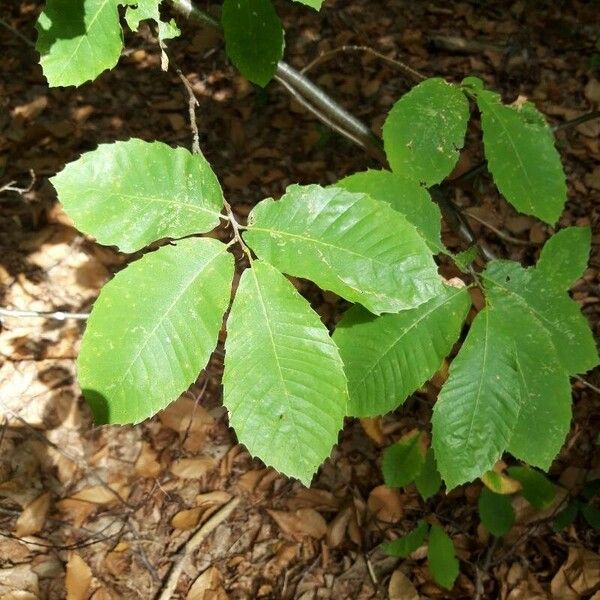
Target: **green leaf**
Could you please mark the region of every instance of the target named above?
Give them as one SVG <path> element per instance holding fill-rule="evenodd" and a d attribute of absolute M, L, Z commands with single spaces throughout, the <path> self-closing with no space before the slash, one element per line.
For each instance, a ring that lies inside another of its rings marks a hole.
<path fill-rule="evenodd" d="M 434 580 L 440 585 L 447 589 L 451 589 L 459 573 L 459 563 L 455 555 L 454 544 L 441 527 L 437 525 L 432 525 L 429 537 L 428 552 L 428 559 L 429 569 Z"/>
<path fill-rule="evenodd" d="M 586 483 L 580 494 L 583 498 L 587 500 L 591 500 L 600 490 L 600 479 L 594 479 Z"/>
<path fill-rule="evenodd" d="M 433 257 L 424 240 L 406 219 L 387 205 L 363 194 L 355 194 L 336 188 L 324 188 L 317 185 L 300 186 L 292 185 L 278 202 L 268 199 L 259 203 L 250 214 L 244 238 L 258 256 L 288 274 L 312 280 L 324 289 L 332 291 L 352 302 L 358 302 L 374 313 L 402 311 L 422 304 L 444 290 Z"/>
<path fill-rule="evenodd" d="M 160 16 L 159 7 L 163 0 L 129 0 L 130 4 L 126 11 L 125 18 L 130 28 L 134 31 L 138 31 L 139 27 L 139 23 L 143 20 L 154 20 L 158 28 L 158 36 L 160 41 L 164 41 L 178 36 L 180 32 L 174 20 L 167 21 L 163 21 Z M 163 49 L 163 61 L 167 59 Z"/>
<path fill-rule="evenodd" d="M 104 71 L 115 66 L 119 59 L 123 44 L 121 27 L 119 22 L 118 5 L 123 3 L 117 0 L 47 0 L 36 26 L 38 33 L 36 48 L 40 55 L 40 62 L 50 87 L 80 85 L 95 78 Z"/>
<path fill-rule="evenodd" d="M 510 496 L 498 494 L 491 491 L 486 487 L 483 487 L 478 502 L 478 508 L 481 521 L 488 531 L 497 537 L 504 536 L 511 528 L 514 524 L 515 520 L 515 514 L 511 503 Z"/>
<path fill-rule="evenodd" d="M 415 482 L 416 487 L 423 500 L 426 500 L 435 495 L 440 490 L 442 483 L 441 477 L 438 471 L 434 453 L 432 448 L 429 448 L 427 452 L 423 466 L 418 476 L 416 477 Z"/>
<path fill-rule="evenodd" d="M 65 210 L 79 230 L 94 237 L 101 244 L 118 246 L 123 252 L 133 252 L 156 240 L 168 237 L 173 238 L 210 231 L 218 224 L 223 204 L 223 196 L 218 180 L 204 157 L 192 154 L 184 148 L 172 148 L 160 142 L 148 143 L 137 138 L 124 142 L 101 145 L 95 150 L 85 154 L 51 179 Z"/>
<path fill-rule="evenodd" d="M 569 429 L 571 414 L 571 395 L 569 375 L 593 368 L 599 361 L 591 331 L 577 304 L 570 299 L 564 286 L 576 276 L 572 264 L 582 265 L 587 236 L 575 233 L 562 234 L 548 242 L 539 268 L 524 269 L 517 263 L 506 261 L 492 261 L 482 275 L 488 306 L 476 318 L 463 347 L 451 367 L 449 377 L 434 408 L 433 427 L 433 444 L 441 473 L 449 488 L 468 481 L 490 469 L 505 450 L 527 463 L 547 470 L 562 444 Z M 550 263 L 563 252 L 570 253 L 571 263 L 557 263 L 556 273 L 550 275 Z M 577 250 L 566 250 L 573 240 L 580 246 Z"/>
<path fill-rule="evenodd" d="M 520 482 L 522 486 L 521 492 L 523 496 L 531 505 L 540 510 L 550 505 L 555 497 L 555 487 L 543 474 L 536 470 L 529 467 L 524 467 L 514 466 L 507 469 L 510 476 Z"/>
<path fill-rule="evenodd" d="M 239 440 L 251 453 L 278 470 L 308 485 L 319 465 L 328 457 L 342 427 L 347 405 L 347 388 L 342 362 L 336 347 L 318 316 L 284 276 L 266 262 L 254 261 L 251 268 L 243 272 L 229 318 L 223 383 L 224 389 L 224 402 Z"/>
<path fill-rule="evenodd" d="M 420 520 L 416 528 L 406 535 L 381 545 L 381 551 L 390 556 L 405 558 L 421 547 L 429 530 L 429 526 L 427 522 Z"/>
<path fill-rule="evenodd" d="M 553 134 L 543 116 L 532 103 L 519 101 L 512 105 L 503 105 L 500 96 L 493 92 L 481 89 L 474 92 L 481 115 L 485 153 L 490 171 L 499 190 L 514 207 L 521 212 L 534 216 L 551 225 L 555 223 L 563 210 L 567 196 L 566 181 L 559 155 L 555 147 Z"/>
<path fill-rule="evenodd" d="M 468 272 L 468 268 L 473 262 L 476 258 L 478 254 L 478 250 L 477 246 L 471 246 L 471 247 L 452 256 L 454 261 L 464 274 Z"/>
<path fill-rule="evenodd" d="M 428 186 L 440 182 L 451 173 L 458 160 L 459 150 L 463 145 L 469 117 L 469 104 L 461 88 L 448 83 L 440 78 L 430 78 L 415 87 L 398 101 L 390 111 L 383 127 L 383 136 L 386 155 L 393 171 L 411 179 L 422 182 Z"/>
<path fill-rule="evenodd" d="M 297 2 L 301 3 L 314 9 L 318 11 L 321 7 L 323 3 L 324 0 L 294 0 Z"/>
<path fill-rule="evenodd" d="M 574 500 L 567 505 L 564 510 L 558 513 L 553 522 L 552 525 L 553 530 L 557 532 L 563 529 L 573 523 L 576 518 L 578 513 L 581 506 L 581 502 Z"/>
<path fill-rule="evenodd" d="M 396 488 L 405 487 L 414 481 L 421 471 L 425 460 L 426 449 L 424 435 L 419 430 L 413 430 L 404 436 L 396 443 L 386 449 L 383 458 L 382 470 L 385 483 L 388 487 Z"/>
<path fill-rule="evenodd" d="M 385 170 L 369 170 L 350 175 L 337 182 L 335 186 L 340 187 L 350 192 L 367 194 L 376 200 L 386 202 L 395 210 L 403 214 L 410 223 L 415 226 L 420 235 L 424 238 L 434 253 L 446 253 L 447 251 L 441 240 L 441 214 L 438 205 L 433 202 L 427 190 L 415 180 L 397 173 L 393 173 Z"/>
<path fill-rule="evenodd" d="M 78 361 L 78 377 L 80 385 L 97 421 L 112 423 L 136 423 L 155 414 L 189 387 L 207 363 L 216 345 L 224 314 L 229 302 L 235 261 L 226 246 L 217 240 L 190 238 L 148 254 L 117 274 L 102 290 L 88 321 Z"/>
<path fill-rule="evenodd" d="M 441 475 L 449 489 L 476 478 L 491 469 L 508 445 L 517 422 L 521 406 L 518 380 L 516 374 L 510 324 L 488 307 L 483 310 L 476 316 L 460 352 L 451 365 L 449 375 L 434 407 L 432 422 L 433 430 L 432 442 Z"/>
<path fill-rule="evenodd" d="M 272 78 L 275 73 L 278 61 L 282 58 L 284 45 L 284 34 L 281 22 L 270 0 L 224 0 L 221 20 L 224 32 L 227 55 L 244 76 L 254 83 L 264 87 Z"/>
<path fill-rule="evenodd" d="M 596 506 L 590 504 L 586 504 L 581 506 L 581 512 L 584 518 L 589 525 L 596 531 L 600 530 L 600 509 Z"/>
<path fill-rule="evenodd" d="M 559 231 L 548 240 L 543 247 L 535 269 L 537 279 L 557 290 L 562 291 L 569 289 L 582 275 L 587 267 L 590 252 L 591 238 L 591 229 L 587 227 L 569 227 Z"/>
<path fill-rule="evenodd" d="M 349 416 L 371 416 L 383 414 L 395 409 L 410 395 L 435 374 L 459 337 L 462 325 L 471 304 L 469 292 L 466 288 L 444 286 L 441 294 L 416 308 L 403 311 L 397 314 L 385 314 L 377 318 L 360 306 L 355 306 L 348 311 L 337 325 L 333 338 L 339 348 L 348 379 L 350 396 Z"/>

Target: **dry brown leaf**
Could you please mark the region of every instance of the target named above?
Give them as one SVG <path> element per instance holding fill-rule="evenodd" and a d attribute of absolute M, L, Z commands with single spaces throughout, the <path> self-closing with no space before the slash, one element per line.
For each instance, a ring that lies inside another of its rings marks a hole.
<path fill-rule="evenodd" d="M 43 529 L 50 504 L 50 492 L 45 492 L 39 496 L 29 504 L 25 508 L 17 520 L 15 530 L 15 534 L 19 537 L 25 537 L 36 533 Z"/>
<path fill-rule="evenodd" d="M 379 520 L 388 523 L 396 523 L 401 520 L 404 513 L 403 506 L 403 497 L 399 490 L 391 489 L 384 485 L 380 485 L 372 490 L 369 496 L 367 505 L 369 509 L 375 516 Z"/>
<path fill-rule="evenodd" d="M 191 432 L 199 432 L 215 423 L 213 418 L 204 407 L 198 404 L 191 398 L 187 396 L 183 396 L 171 404 L 164 410 L 158 413 L 158 417 L 164 426 L 180 433 Z"/>
<path fill-rule="evenodd" d="M 376 417 L 372 418 L 361 418 L 360 422 L 365 432 L 372 441 L 379 446 L 383 446 L 385 442 L 385 436 L 383 431 L 382 422 L 382 417 Z"/>
<path fill-rule="evenodd" d="M 229 501 L 233 497 L 228 492 L 217 490 L 213 491 L 202 494 L 196 495 L 196 503 L 198 506 L 215 505 L 219 505 L 224 504 Z"/>
<path fill-rule="evenodd" d="M 84 502 L 101 505 L 119 501 L 117 494 L 126 500 L 129 494 L 129 489 L 126 485 L 122 485 L 105 486 L 99 485 L 86 488 L 72 495 L 69 499 Z"/>
<path fill-rule="evenodd" d="M 160 464 L 157 458 L 157 454 L 149 443 L 143 442 L 141 451 L 135 464 L 135 472 L 142 477 L 151 478 L 156 478 L 160 474 L 161 468 Z"/>
<path fill-rule="evenodd" d="M 217 465 L 213 458 L 206 456 L 198 456 L 193 458 L 185 458 L 175 461 L 171 467 L 171 472 L 176 476 L 183 479 L 194 479 L 203 477 L 205 475 Z"/>
<path fill-rule="evenodd" d="M 82 558 L 77 554 L 73 552 L 70 556 L 66 566 L 65 587 L 67 600 L 87 600 L 92 577 L 92 573 L 90 568 Z"/>
<path fill-rule="evenodd" d="M 287 505 L 292 511 L 301 508 L 312 508 L 321 512 L 332 512 L 337 511 L 340 507 L 340 501 L 336 498 L 332 492 L 326 490 L 315 488 L 305 488 L 303 487 L 296 492 L 295 496 L 288 500 Z"/>
<path fill-rule="evenodd" d="M 292 512 L 271 510 L 267 510 L 268 514 L 273 518 L 284 533 L 299 541 L 306 537 L 311 537 L 319 540 L 327 534 L 327 525 L 325 520 L 322 515 L 313 509 L 307 508 L 297 510 Z"/>
<path fill-rule="evenodd" d="M 211 566 L 198 577 L 190 588 L 185 600 L 226 600 L 229 598 L 221 585 L 222 577 L 217 567 Z"/>
<path fill-rule="evenodd" d="M 66 520 L 72 522 L 75 527 L 80 527 L 91 514 L 97 509 L 97 505 L 88 502 L 84 502 L 67 498 L 56 503 L 56 508 L 65 515 Z"/>
<path fill-rule="evenodd" d="M 90 599 L 91 600 L 113 600 L 113 596 L 109 591 L 108 589 L 104 587 L 99 587 L 93 594 Z"/>
<path fill-rule="evenodd" d="M 16 594 L 23 591 L 26 594 L 32 594 L 36 599 L 39 597 L 38 580 L 38 576 L 32 569 L 32 565 L 28 563 L 0 569 L 0 594 L 5 595 Z"/>
<path fill-rule="evenodd" d="M 7 594 L 0 596 L 0 600 L 39 600 L 38 596 L 30 592 L 26 591 L 12 591 Z"/>
<path fill-rule="evenodd" d="M 205 507 L 196 507 L 191 509 L 185 509 L 175 514 L 171 520 L 171 524 L 173 528 L 178 529 L 187 530 L 196 527 L 199 523 L 202 515 L 206 509 Z"/>
<path fill-rule="evenodd" d="M 419 600 L 419 594 L 409 579 L 401 570 L 397 569 L 391 576 L 388 591 L 389 597 L 388 595 L 389 600 Z"/>
<path fill-rule="evenodd" d="M 330 548 L 334 548 L 340 545 L 344 539 L 347 528 L 354 511 L 353 505 L 349 505 L 337 514 L 335 518 L 329 523 L 327 531 L 327 544 Z"/>
<path fill-rule="evenodd" d="M 600 555 L 585 549 L 570 546 L 569 553 L 566 562 L 562 565 L 554 577 L 551 582 L 551 590 L 552 596 L 558 600 L 574 600 L 580 597 L 597 591 L 600 584 Z"/>

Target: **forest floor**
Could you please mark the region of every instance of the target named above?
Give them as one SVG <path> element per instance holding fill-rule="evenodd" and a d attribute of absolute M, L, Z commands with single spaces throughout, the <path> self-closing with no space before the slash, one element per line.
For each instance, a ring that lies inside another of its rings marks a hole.
<path fill-rule="evenodd" d="M 478 523 L 478 482 L 422 502 L 412 487 L 392 491 L 382 486 L 381 449 L 415 426 L 427 427 L 437 390 L 435 380 L 389 416 L 370 421 L 349 420 L 337 446 L 308 489 L 251 459 L 229 428 L 221 400 L 222 358 L 217 352 L 194 387 L 158 416 L 134 427 L 95 427 L 76 382 L 74 364 L 83 327 L 82 321 L 3 317 L 0 332 L 0 598 L 86 599 L 185 598 L 192 600 L 240 599 L 499 598 L 508 600 L 600 598 L 600 537 L 580 519 L 558 533 L 551 528 L 559 503 L 537 513 L 516 501 L 517 523 L 506 537 L 494 542 Z M 48 178 L 77 156 L 100 143 L 137 137 L 190 147 L 187 96 L 175 71 L 161 72 L 159 49 L 150 29 L 126 37 L 126 50 L 117 69 L 78 89 L 48 89 L 30 44 L 41 3 L 31 0 L 4 2 L 1 18 L 15 31 L 0 26 L 0 189 L 14 180 L 22 193 L 3 188 L 0 194 L 0 306 L 20 309 L 88 311 L 104 282 L 123 265 L 125 257 L 78 234 L 61 211 Z M 367 46 L 424 73 L 456 81 L 476 73 L 508 100 L 527 95 L 556 125 L 600 107 L 600 24 L 596 1 L 409 2 L 404 0 L 327 0 L 321 14 L 284 0 L 277 4 L 287 28 L 286 60 L 302 70 L 378 133 L 388 110 L 415 82 L 400 66 L 367 52 L 346 50 L 312 63 L 323 54 L 345 45 Z M 168 45 L 199 99 L 198 119 L 202 149 L 221 180 L 225 195 L 241 220 L 262 197 L 278 197 L 289 183 L 331 183 L 347 174 L 377 165 L 364 153 L 320 124 L 273 82 L 263 92 L 248 84 L 226 61 L 221 40 L 214 30 L 180 21 L 184 36 Z M 590 266 L 572 291 L 598 337 L 600 330 L 600 120 L 558 132 L 558 145 L 568 177 L 570 199 L 558 226 L 592 225 L 594 238 Z M 456 189 L 456 202 L 469 214 L 473 229 L 499 256 L 532 264 L 552 229 L 531 218 L 514 213 L 484 177 L 474 189 Z M 599 476 L 600 396 L 582 381 L 573 379 L 574 417 L 568 440 L 549 472 L 562 500 L 577 495 L 584 481 Z M 455 541 L 462 573 L 450 593 L 431 581 L 423 547 L 405 560 L 384 556 L 377 548 L 382 541 L 407 532 L 421 517 L 439 521 Z M 344 309 L 335 297 L 299 282 L 323 320 L 332 326 Z M 456 173 L 477 163 L 482 153 L 477 126 L 473 127 Z M 461 249 L 461 241 L 446 229 L 443 237 L 450 249 Z M 588 384 L 600 386 L 600 371 L 586 374 Z"/>

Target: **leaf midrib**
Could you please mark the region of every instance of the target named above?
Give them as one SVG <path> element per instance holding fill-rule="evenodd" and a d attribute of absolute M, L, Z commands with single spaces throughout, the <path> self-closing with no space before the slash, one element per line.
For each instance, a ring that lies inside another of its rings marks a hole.
<path fill-rule="evenodd" d="M 154 326 L 141 344 L 139 344 L 138 349 L 129 365 L 127 369 L 120 378 L 116 379 L 116 383 L 122 384 L 129 374 L 156 331 L 167 319 L 170 313 L 176 305 L 186 293 L 200 275 L 206 271 L 210 264 L 223 255 L 225 248 L 223 248 L 206 262 L 201 270 L 193 271 L 191 278 L 185 284 L 183 288 L 175 297 L 163 314 L 161 318 L 157 318 Z"/>

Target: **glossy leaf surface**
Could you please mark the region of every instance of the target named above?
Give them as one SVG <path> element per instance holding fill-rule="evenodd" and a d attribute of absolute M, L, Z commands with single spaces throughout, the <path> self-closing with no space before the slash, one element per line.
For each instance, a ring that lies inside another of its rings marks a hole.
<path fill-rule="evenodd" d="M 146 255 L 117 274 L 102 290 L 87 324 L 77 365 L 79 383 L 98 421 L 104 423 L 137 423 L 159 411 L 185 391 L 197 378 L 215 348 L 224 313 L 229 303 L 234 266 L 233 258 L 220 241 L 209 239 L 189 239 L 179 241 L 176 246 L 166 246 Z"/>
<path fill-rule="evenodd" d="M 51 179 L 65 210 L 79 230 L 94 237 L 101 244 L 118 246 L 122 252 L 133 252 L 159 239 L 167 237 L 175 238 L 210 231 L 219 223 L 219 214 L 223 207 L 223 196 L 218 180 L 204 157 L 192 154 L 184 148 L 172 148 L 160 142 L 149 143 L 138 139 L 102 145 L 71 163 Z"/>
<path fill-rule="evenodd" d="M 278 201 L 267 199 L 258 204 L 250 214 L 248 230 L 244 232 L 244 238 L 258 256 L 288 274 L 312 280 L 324 289 L 330 290 L 351 301 L 360 303 L 373 313 L 396 312 L 420 305 L 444 290 L 432 254 L 424 240 L 406 218 L 387 205 L 364 194 L 354 194 L 338 188 L 324 188 L 317 185 L 289 186 L 285 195 Z"/>
<path fill-rule="evenodd" d="M 458 160 L 459 150 L 463 145 L 469 117 L 469 102 L 460 88 L 439 78 L 430 78 L 419 84 L 398 100 L 389 113 L 383 128 L 383 136 L 386 155 L 393 171 L 403 176 L 425 184 L 429 186 L 440 182 L 451 173 Z"/>
<path fill-rule="evenodd" d="M 398 407 L 410 395 L 435 374 L 459 337 L 461 328 L 471 303 L 467 288 L 444 286 L 440 294 L 420 306 L 394 314 L 386 314 L 376 317 L 360 306 L 355 306 L 348 311 L 337 325 L 333 338 L 339 348 L 348 376 L 350 397 L 349 414 L 353 416 L 371 416 L 384 414 Z"/>
<path fill-rule="evenodd" d="M 319 465 L 328 457 L 342 427 L 347 405 L 347 387 L 342 362 L 336 347 L 318 316 L 285 277 L 264 261 L 254 261 L 251 268 L 244 271 L 229 315 L 223 383 L 224 389 L 224 402 L 239 440 L 253 454 L 268 464 L 308 485 Z"/>

